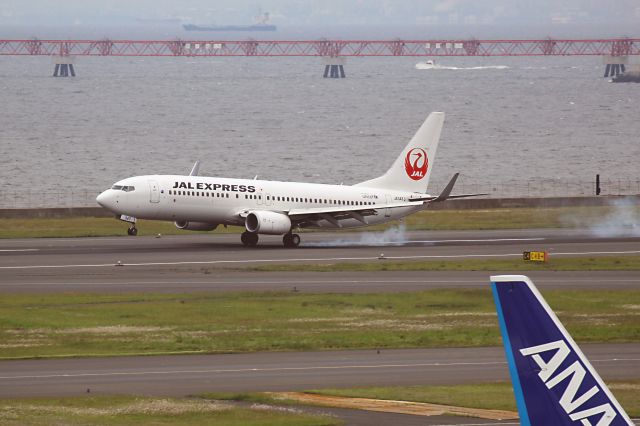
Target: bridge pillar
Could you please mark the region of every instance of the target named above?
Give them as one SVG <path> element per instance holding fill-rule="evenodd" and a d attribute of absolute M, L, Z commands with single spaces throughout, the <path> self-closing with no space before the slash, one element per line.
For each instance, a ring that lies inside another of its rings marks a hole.
<path fill-rule="evenodd" d="M 74 66 L 75 56 L 63 55 L 61 56 L 53 56 L 52 59 L 55 66 L 53 76 L 56 77 L 76 77 Z"/>
<path fill-rule="evenodd" d="M 606 66 L 605 67 L 604 78 L 612 77 L 611 82 L 640 82 L 640 59 L 636 57 L 626 56 L 610 56 L 603 56 L 603 62 Z"/>
<path fill-rule="evenodd" d="M 346 77 L 344 69 L 345 59 L 344 57 L 324 57 L 324 63 L 325 65 L 323 77 L 326 78 L 344 78 Z"/>

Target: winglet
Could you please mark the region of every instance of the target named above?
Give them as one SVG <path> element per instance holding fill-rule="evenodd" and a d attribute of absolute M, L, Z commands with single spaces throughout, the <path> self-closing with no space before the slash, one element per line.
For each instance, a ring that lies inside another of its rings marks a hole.
<path fill-rule="evenodd" d="M 434 199 L 433 198 L 433 202 L 439 202 L 444 201 L 449 198 L 450 195 L 459 175 L 459 173 L 455 173 L 454 175 L 447 185 L 444 189 L 439 196 Z"/>
<path fill-rule="evenodd" d="M 491 276 L 492 287 L 497 313 L 521 424 L 525 426 L 548 425 L 568 426 L 577 424 L 602 426 L 633 425 L 628 416 L 529 278 L 525 276 Z"/>
<path fill-rule="evenodd" d="M 190 173 L 189 176 L 197 176 L 199 172 L 200 162 L 198 159 L 194 164 Z"/>

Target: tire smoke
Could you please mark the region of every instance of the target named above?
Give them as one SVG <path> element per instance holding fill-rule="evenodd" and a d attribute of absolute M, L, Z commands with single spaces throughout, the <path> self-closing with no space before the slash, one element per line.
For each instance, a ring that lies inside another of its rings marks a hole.
<path fill-rule="evenodd" d="M 640 207 L 634 199 L 630 198 L 623 198 L 610 201 L 609 205 L 612 209 L 605 215 L 597 219 L 585 220 L 585 219 L 572 216 L 567 216 L 562 220 L 566 223 L 574 227 L 586 228 L 590 231 L 591 235 L 600 238 L 627 237 L 636 237 L 640 236 Z"/>
<path fill-rule="evenodd" d="M 344 238 L 340 238 L 335 240 L 320 242 L 305 244 L 305 246 L 312 247 L 334 247 L 357 246 L 376 246 L 403 245 L 408 242 L 406 226 L 403 222 L 397 226 L 392 227 L 382 232 L 367 232 L 351 235 L 347 234 Z"/>

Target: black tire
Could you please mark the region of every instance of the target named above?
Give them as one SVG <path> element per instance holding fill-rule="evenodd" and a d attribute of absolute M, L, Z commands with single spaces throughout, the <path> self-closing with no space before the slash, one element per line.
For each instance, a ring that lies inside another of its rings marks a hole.
<path fill-rule="evenodd" d="M 244 246 L 251 247 L 255 247 L 257 244 L 259 239 L 258 234 L 247 232 L 243 232 L 241 235 L 241 242 L 242 242 Z"/>
<path fill-rule="evenodd" d="M 299 246 L 300 242 L 300 238 L 298 234 L 285 234 L 283 237 L 283 243 L 284 247 L 289 248 L 295 248 Z"/>
<path fill-rule="evenodd" d="M 133 227 L 129 227 L 127 231 L 127 234 L 131 236 L 136 236 L 138 232 L 137 228 Z"/>

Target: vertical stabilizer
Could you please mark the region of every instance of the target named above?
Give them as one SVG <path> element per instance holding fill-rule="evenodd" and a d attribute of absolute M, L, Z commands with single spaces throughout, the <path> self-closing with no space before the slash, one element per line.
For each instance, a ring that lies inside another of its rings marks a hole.
<path fill-rule="evenodd" d="M 492 276 L 491 281 L 500 327 L 521 422 L 522 426 L 553 425 L 580 425 L 584 426 L 633 425 L 630 419 L 546 302 L 530 279 L 525 276 Z"/>
<path fill-rule="evenodd" d="M 433 112 L 427 118 L 390 168 L 383 176 L 354 185 L 372 188 L 424 193 L 427 189 L 445 116 L 444 112 Z"/>

